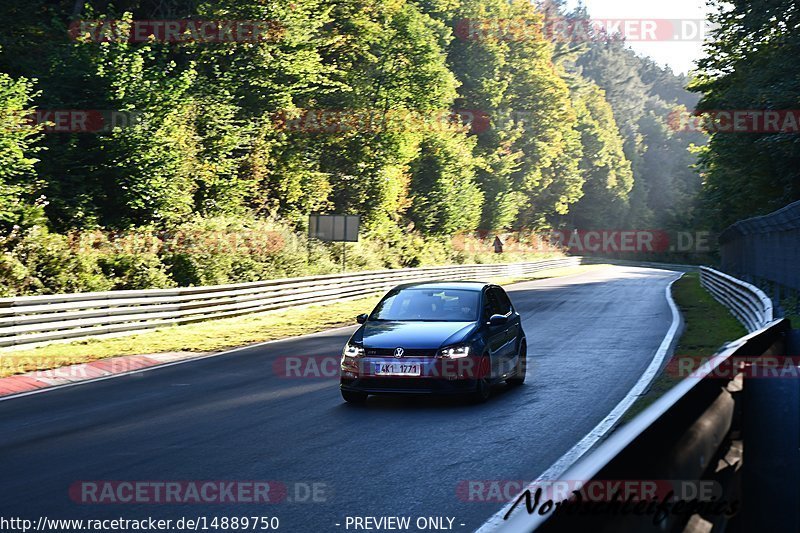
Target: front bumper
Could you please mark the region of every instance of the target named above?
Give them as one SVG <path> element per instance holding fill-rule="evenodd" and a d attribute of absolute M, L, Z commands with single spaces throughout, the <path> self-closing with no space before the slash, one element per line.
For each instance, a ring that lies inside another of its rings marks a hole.
<path fill-rule="evenodd" d="M 370 377 L 351 379 L 342 377 L 340 388 L 344 390 L 362 392 L 373 394 L 462 394 L 473 392 L 476 388 L 476 382 L 472 380 L 456 380 L 450 381 L 439 378 L 420 378 Z"/>
<path fill-rule="evenodd" d="M 359 358 L 346 358 L 341 364 L 341 388 L 345 390 L 379 394 L 403 393 L 412 394 L 462 394 L 474 391 L 477 385 L 477 380 L 489 374 L 484 360 L 473 357 L 455 359 L 429 358 L 404 358 L 403 363 L 418 363 L 420 367 L 420 376 L 377 376 L 373 370 L 375 364 L 397 362 L 397 359 L 382 357 L 363 357 Z"/>

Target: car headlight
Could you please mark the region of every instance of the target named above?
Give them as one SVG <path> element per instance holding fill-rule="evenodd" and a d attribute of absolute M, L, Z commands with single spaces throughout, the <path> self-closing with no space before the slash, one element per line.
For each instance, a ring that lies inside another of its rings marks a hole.
<path fill-rule="evenodd" d="M 364 354 L 364 347 L 351 343 L 347 343 L 343 350 L 342 354 L 343 360 L 347 357 L 355 358 L 358 357 L 362 357 Z"/>
<path fill-rule="evenodd" d="M 468 345 L 456 345 L 452 346 L 443 348 L 439 351 L 439 357 L 449 358 L 453 359 L 467 357 L 470 350 Z"/>

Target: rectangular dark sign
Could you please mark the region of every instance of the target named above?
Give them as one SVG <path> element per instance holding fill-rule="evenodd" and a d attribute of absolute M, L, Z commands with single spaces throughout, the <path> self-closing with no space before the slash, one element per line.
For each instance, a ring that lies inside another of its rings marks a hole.
<path fill-rule="evenodd" d="M 321 215 L 313 214 L 309 216 L 309 237 L 323 241 L 340 242 L 357 242 L 360 222 L 360 215 Z"/>

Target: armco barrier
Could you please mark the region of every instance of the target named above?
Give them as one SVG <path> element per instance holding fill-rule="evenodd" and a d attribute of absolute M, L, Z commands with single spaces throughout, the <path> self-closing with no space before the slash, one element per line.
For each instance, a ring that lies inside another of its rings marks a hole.
<path fill-rule="evenodd" d="M 786 319 L 773 320 L 772 302 L 764 293 L 754 286 L 708 267 L 701 267 L 701 283 L 715 298 L 726 306 L 751 331 L 748 335 L 725 346 L 709 363 L 685 378 L 629 422 L 617 430 L 604 442 L 558 476 L 558 480 L 538 480 L 529 486 L 533 504 L 536 487 L 548 486 L 547 482 L 566 481 L 574 488 L 587 483 L 612 485 L 616 481 L 640 482 L 674 480 L 692 483 L 711 482 L 721 489 L 718 499 L 736 500 L 741 497 L 742 472 L 748 473 L 747 463 L 742 469 L 742 442 L 747 448 L 748 436 L 741 428 L 752 427 L 764 407 L 749 396 L 751 405 L 743 405 L 741 390 L 748 385 L 748 379 L 729 370 L 738 359 L 756 361 L 763 355 L 781 356 L 787 354 L 791 325 Z M 505 519 L 487 523 L 481 531 L 523 532 L 528 531 L 694 531 L 699 529 L 686 528 L 686 514 L 667 514 L 656 524 L 652 513 L 610 511 L 612 506 L 606 506 L 607 512 L 582 513 L 573 507 L 573 511 L 540 513 L 546 497 L 533 512 L 528 513 L 524 492 L 503 509 Z M 705 530 L 723 531 L 731 517 L 722 513 L 703 516 Z M 763 522 L 766 511 L 753 504 L 737 520 L 748 523 Z M 794 511 L 786 517 L 786 524 L 798 524 L 798 515 Z M 751 434 L 750 442 L 759 437 Z"/>
<path fill-rule="evenodd" d="M 133 290 L 36 296 L 0 299 L 0 348 L 36 345 L 66 339 L 77 339 L 106 335 L 113 335 L 214 318 L 218 318 L 336 300 L 341 301 L 384 291 L 400 283 L 444 279 L 462 280 L 498 277 L 519 277 L 544 269 L 580 265 L 581 257 L 569 257 L 532 262 L 504 264 L 465 265 L 387 270 L 291 278 L 237 284 L 169 289 Z"/>
<path fill-rule="evenodd" d="M 701 267 L 701 284 L 721 303 L 727 307 L 746 328 L 750 332 L 758 330 L 773 321 L 773 305 L 769 297 L 756 287 L 731 276 L 708 267 Z"/>
<path fill-rule="evenodd" d="M 785 290 L 800 291 L 800 251 L 800 200 L 769 214 L 740 221 L 730 226 L 719 235 L 721 269 L 735 275 L 779 285 Z"/>
<path fill-rule="evenodd" d="M 790 325 L 786 319 L 780 319 L 730 344 L 705 366 L 680 382 L 629 422 L 617 430 L 595 449 L 554 479 L 542 480 L 530 486 L 532 497 L 537 486 L 547 486 L 546 482 L 567 481 L 571 489 L 588 483 L 612 486 L 615 481 L 639 482 L 677 480 L 692 483 L 711 483 L 721 491 L 715 495 L 719 501 L 742 504 L 740 489 L 742 473 L 748 472 L 748 442 L 760 436 L 741 431 L 749 425 L 746 417 L 758 417 L 760 410 L 768 406 L 743 405 L 741 391 L 748 388 L 748 378 L 737 377 L 730 379 L 731 372 L 726 367 L 735 357 L 758 361 L 758 356 L 784 354 Z M 774 505 L 739 507 L 738 514 L 731 517 L 722 512 L 704 513 L 696 528 L 686 527 L 687 513 L 667 513 L 654 523 L 654 513 L 629 508 L 628 512 L 614 511 L 611 504 L 588 511 L 565 507 L 559 512 L 553 504 L 546 506 L 546 497 L 541 498 L 536 508 L 529 514 L 524 497 L 514 499 L 517 504 L 508 515 L 511 504 L 502 510 L 507 519 L 498 518 L 484 526 L 480 531 L 522 532 L 629 531 L 633 532 L 690 531 L 724 531 L 729 520 L 746 520 L 749 513 L 758 523 L 767 514 L 783 513 L 781 520 L 791 528 L 797 523 L 797 508 L 778 507 Z M 739 525 L 737 531 L 752 531 Z M 742 463 L 742 445 L 746 452 Z M 780 531 L 798 531 L 781 527 Z"/>

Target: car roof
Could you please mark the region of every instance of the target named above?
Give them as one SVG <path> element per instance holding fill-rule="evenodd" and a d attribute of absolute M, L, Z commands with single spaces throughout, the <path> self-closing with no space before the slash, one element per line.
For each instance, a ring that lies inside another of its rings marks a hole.
<path fill-rule="evenodd" d="M 419 288 L 429 289 L 452 290 L 465 290 L 480 291 L 485 287 L 492 286 L 491 283 L 478 281 L 432 281 L 428 282 L 421 282 L 402 284 L 397 286 L 396 289 Z"/>

